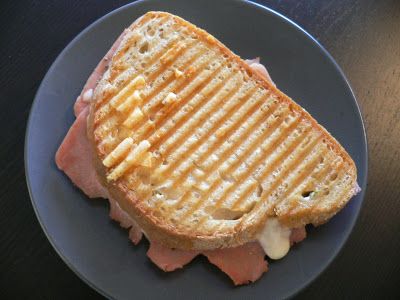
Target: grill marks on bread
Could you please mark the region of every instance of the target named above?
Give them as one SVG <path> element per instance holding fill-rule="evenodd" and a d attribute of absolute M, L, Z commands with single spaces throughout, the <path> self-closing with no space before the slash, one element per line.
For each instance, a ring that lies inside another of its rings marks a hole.
<path fill-rule="evenodd" d="M 249 69 L 236 57 L 212 37 L 180 19 L 165 13 L 149 13 L 136 22 L 126 35 L 110 66 L 95 92 L 96 102 L 93 106 L 93 136 L 98 157 L 103 162 L 110 184 L 121 185 L 138 194 L 141 209 L 148 212 L 148 222 L 153 222 L 174 234 L 190 236 L 198 249 L 226 245 L 219 237 L 231 235 L 230 247 L 253 239 L 257 228 L 261 226 L 267 216 L 278 216 L 282 222 L 297 227 L 310 222 L 323 222 L 347 202 L 355 182 L 355 165 L 338 143 L 305 112 L 288 98 Z M 306 191 L 310 192 L 306 198 L 301 195 Z"/>

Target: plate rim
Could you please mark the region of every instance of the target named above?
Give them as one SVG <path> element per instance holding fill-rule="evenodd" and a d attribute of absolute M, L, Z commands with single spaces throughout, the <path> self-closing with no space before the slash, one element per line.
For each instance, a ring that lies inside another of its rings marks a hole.
<path fill-rule="evenodd" d="M 363 114 L 361 110 L 353 90 L 347 78 L 339 65 L 332 56 L 319 41 L 299 25 L 284 15 L 264 5 L 248 0 L 234 0 L 231 2 L 242 3 L 252 6 L 266 13 L 280 18 L 311 40 L 323 53 L 328 59 L 343 80 L 350 93 L 353 100 L 352 104 L 355 106 L 361 126 L 362 132 L 362 139 L 364 144 L 363 153 L 365 160 L 363 167 L 365 171 L 362 178 L 358 177 L 358 181 L 362 189 L 360 193 L 360 203 L 357 208 L 348 230 L 343 234 L 343 239 L 329 259 L 319 266 L 318 270 L 304 282 L 302 286 L 292 293 L 283 294 L 284 298 L 291 298 L 297 295 L 308 287 L 319 277 L 325 272 L 342 251 L 350 236 L 353 232 L 355 225 L 358 221 L 360 212 L 364 205 L 364 201 L 367 187 L 369 158 L 368 136 L 367 136 Z M 54 60 L 43 78 L 36 92 L 30 109 L 26 127 L 24 142 L 24 164 L 25 178 L 31 203 L 37 219 L 47 239 L 55 251 L 67 266 L 71 270 L 85 283 L 94 290 L 104 297 L 110 299 L 115 299 L 112 295 L 108 294 L 102 287 L 96 285 L 83 275 L 61 252 L 57 247 L 53 239 L 48 232 L 46 228 L 35 203 L 30 181 L 28 154 L 28 143 L 32 126 L 33 113 L 38 103 L 38 95 L 50 75 L 57 64 L 68 50 L 73 47 L 80 38 L 99 24 L 105 19 L 131 6 L 133 7 L 145 3 L 151 3 L 153 0 L 139 0 L 121 6 L 106 13 L 87 26 L 74 37 L 61 51 Z"/>

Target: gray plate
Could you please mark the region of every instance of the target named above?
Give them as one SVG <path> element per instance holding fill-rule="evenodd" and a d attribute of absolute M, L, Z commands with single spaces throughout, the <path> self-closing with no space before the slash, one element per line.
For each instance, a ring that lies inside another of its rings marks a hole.
<path fill-rule="evenodd" d="M 292 295 L 308 284 L 324 270 L 337 254 L 347 239 L 357 218 L 364 192 L 356 196 L 349 205 L 327 224 L 316 229 L 311 228 L 307 240 L 292 249 L 285 259 L 270 263 L 270 271 L 254 284 L 235 288 L 228 278 L 203 258 L 198 258 L 182 270 L 171 273 L 165 273 L 157 269 L 146 257 L 147 243 L 143 241 L 137 248 L 131 244 L 126 231 L 120 228 L 109 219 L 106 201 L 88 199 L 76 188 L 62 172 L 58 171 L 54 162 L 54 154 L 74 120 L 72 106 L 88 76 L 122 30 L 138 17 L 150 10 L 165 10 L 183 17 L 213 34 L 236 53 L 245 58 L 260 56 L 280 89 L 284 91 L 304 107 L 339 140 L 356 162 L 360 186 L 365 190 L 367 171 L 367 152 L 365 132 L 359 109 L 348 83 L 340 69 L 328 53 L 307 33 L 288 19 L 270 10 L 252 3 L 235 1 L 178 1 L 144 1 L 131 4 L 116 10 L 97 21 L 81 33 L 63 50 L 47 73 L 37 93 L 31 112 L 26 135 L 25 155 L 27 180 L 33 206 L 44 231 L 54 248 L 70 268 L 91 286 L 107 297 L 124 299 L 143 296 L 164 299 L 194 296 L 200 298 L 206 295 L 210 299 L 231 298 L 280 298 Z"/>

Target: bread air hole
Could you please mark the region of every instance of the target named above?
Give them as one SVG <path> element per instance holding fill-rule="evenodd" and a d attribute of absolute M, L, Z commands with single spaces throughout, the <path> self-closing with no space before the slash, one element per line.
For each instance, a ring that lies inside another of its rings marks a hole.
<path fill-rule="evenodd" d="M 159 37 L 162 39 L 165 37 L 163 28 L 161 28 L 157 31 L 159 31 Z"/>
<path fill-rule="evenodd" d="M 258 184 L 256 191 L 256 193 L 257 197 L 261 197 L 261 196 L 263 192 L 263 188 L 261 184 Z"/>
<path fill-rule="evenodd" d="M 150 25 L 147 29 L 147 32 L 149 36 L 154 36 L 155 32 L 155 31 Z"/>
<path fill-rule="evenodd" d="M 146 53 L 149 49 L 149 45 L 147 41 L 143 43 L 139 50 L 140 53 L 142 54 Z"/>
<path fill-rule="evenodd" d="M 311 198 L 314 193 L 314 191 L 305 191 L 302 193 L 302 197 L 306 200 L 309 200 Z"/>

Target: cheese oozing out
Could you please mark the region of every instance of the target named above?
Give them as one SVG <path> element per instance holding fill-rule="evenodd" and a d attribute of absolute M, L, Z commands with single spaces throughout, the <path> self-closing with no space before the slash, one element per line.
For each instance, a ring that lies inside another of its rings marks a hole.
<path fill-rule="evenodd" d="M 88 89 L 83 95 L 83 101 L 88 102 L 90 102 L 93 98 L 93 89 Z"/>
<path fill-rule="evenodd" d="M 266 222 L 264 227 L 258 236 L 258 240 L 267 255 L 272 259 L 279 259 L 283 257 L 288 253 L 290 246 L 290 238 L 291 230 L 285 226 L 281 225 L 277 218 L 269 218 Z"/>

